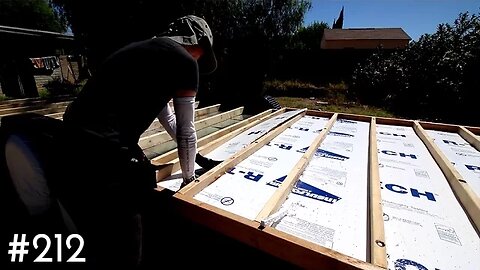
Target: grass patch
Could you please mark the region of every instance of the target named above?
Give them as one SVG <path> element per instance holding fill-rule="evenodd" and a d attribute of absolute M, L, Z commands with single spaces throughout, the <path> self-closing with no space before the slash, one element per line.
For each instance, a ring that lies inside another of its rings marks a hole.
<path fill-rule="evenodd" d="M 51 97 L 52 95 L 50 91 L 45 88 L 39 88 L 38 91 L 39 97 L 43 99 L 46 99 Z"/>
<path fill-rule="evenodd" d="M 4 101 L 9 99 L 5 94 L 1 93 L 0 94 L 0 101 Z"/>
<path fill-rule="evenodd" d="M 321 100 L 308 98 L 286 97 L 274 97 L 282 107 L 303 108 L 314 110 L 320 110 L 324 111 L 344 113 L 353 114 L 366 115 L 380 117 L 390 117 L 395 118 L 396 116 L 392 113 L 384 109 L 371 106 L 363 105 L 355 103 L 335 104 L 324 104 Z"/>
<path fill-rule="evenodd" d="M 313 110 L 318 110 L 351 114 L 366 115 L 380 117 L 387 117 L 396 118 L 397 116 L 385 109 L 377 107 L 359 104 L 349 91 L 349 87 L 345 82 L 332 83 L 322 86 L 315 85 L 308 83 L 293 80 L 291 81 L 282 81 L 274 80 L 264 82 L 264 90 L 275 98 L 282 107 L 301 108 L 305 108 Z"/>
<path fill-rule="evenodd" d="M 311 83 L 299 81 L 300 80 L 288 80 L 284 81 L 278 80 L 269 80 L 264 82 L 263 87 L 263 93 L 267 95 L 275 96 L 279 96 L 306 97 L 316 97 L 325 95 L 323 87 L 319 87 Z"/>

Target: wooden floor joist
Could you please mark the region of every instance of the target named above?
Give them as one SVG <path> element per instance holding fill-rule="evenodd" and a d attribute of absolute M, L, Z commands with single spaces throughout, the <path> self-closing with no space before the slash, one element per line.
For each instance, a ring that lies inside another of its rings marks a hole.
<path fill-rule="evenodd" d="M 457 133 L 480 152 L 479 128 L 408 120 L 307 110 L 301 110 L 282 124 L 267 132 L 247 146 L 211 170 L 199 177 L 197 182 L 191 183 L 174 194 L 172 198 L 172 206 L 183 216 L 234 239 L 300 267 L 310 269 L 340 269 L 385 270 L 394 268 L 398 265 L 391 265 L 387 255 L 388 239 L 385 239 L 385 225 L 389 234 L 392 230 L 391 223 L 384 223 L 382 193 L 388 201 L 388 195 L 382 192 L 380 174 L 385 168 L 379 168 L 379 153 L 378 145 L 382 145 L 382 134 L 376 132 L 387 125 L 412 128 L 424 144 L 445 177 L 460 204 L 476 230 L 480 234 L 480 199 L 442 151 L 435 143 L 427 131 L 431 129 L 436 130 Z M 367 260 L 363 261 L 278 229 L 273 226 L 258 226 L 282 205 L 296 182 L 327 135 L 335 122 L 340 119 L 348 119 L 369 123 L 368 156 L 368 189 L 367 242 Z M 199 200 L 196 196 L 230 169 L 246 159 L 305 115 L 324 117 L 330 118 L 324 129 L 316 137 L 310 136 L 313 141 L 300 159 L 279 186 L 255 218 L 249 219 Z M 220 112 L 220 104 L 217 104 L 195 110 L 195 125 L 198 133 L 197 150 L 205 155 L 211 152 L 241 133 L 292 108 L 277 110 L 268 110 L 252 116 L 244 115 L 243 106 L 226 112 Z M 166 150 L 172 140 L 156 119 L 151 125 L 139 143 L 143 150 L 164 145 Z M 157 181 L 161 181 L 180 169 L 176 147 L 151 159 L 152 164 L 159 165 L 168 163 L 171 164 L 157 171 Z M 52 117 L 62 117 L 65 106 L 52 105 L 51 107 L 34 108 L 30 111 L 40 113 Z M 10 108 L 6 106 L 0 106 L 0 111 L 15 114 L 26 108 L 20 105 L 14 105 Z M 403 187 L 395 186 L 397 194 L 403 195 Z M 410 191 L 409 187 L 405 185 L 405 192 Z M 385 207 L 385 211 L 388 215 L 389 208 Z"/>
<path fill-rule="evenodd" d="M 71 101 L 75 98 L 69 95 L 64 95 L 66 96 L 61 96 L 50 98 L 45 99 L 40 97 L 32 98 L 14 99 L 1 101 L 0 106 L 0 111 L 4 109 L 22 107 L 33 107 L 51 104 L 68 101 L 72 102 Z"/>
<path fill-rule="evenodd" d="M 337 120 L 338 114 L 334 114 L 330 119 L 325 127 L 317 136 L 308 149 L 283 181 L 282 183 L 264 206 L 257 216 L 255 220 L 260 223 L 262 223 L 264 219 L 268 217 L 276 211 L 283 203 L 291 191 L 299 177 L 306 167 L 322 142 L 325 138 L 335 122 Z"/>
<path fill-rule="evenodd" d="M 291 172 L 283 180 L 279 187 L 264 206 L 256 218 L 248 219 L 201 201 L 196 196 L 232 168 L 250 156 L 303 116 L 298 115 L 275 129 L 268 132 L 245 148 L 240 151 L 200 177 L 198 182 L 192 183 L 173 194 L 183 215 L 197 222 L 256 248 L 305 268 L 340 269 L 384 269 L 395 267 L 388 260 L 386 252 L 388 245 L 385 236 L 382 195 L 379 168 L 379 150 L 377 146 L 377 124 L 381 124 L 384 131 L 388 125 L 412 128 L 425 145 L 452 187 L 453 191 L 477 230 L 480 219 L 480 204 L 476 196 L 447 159 L 428 136 L 420 123 L 412 120 L 376 117 L 347 114 L 335 114 L 330 112 L 314 111 L 306 111 L 309 116 L 330 117 L 329 128 L 334 118 L 368 122 L 370 126 L 368 144 L 368 206 L 367 261 L 362 261 L 321 246 L 279 230 L 275 227 L 265 226 L 259 226 L 259 222 L 269 215 L 281 205 L 295 181 L 302 172 L 313 154 L 310 150 L 315 149 L 322 141 L 329 130 L 325 130 L 314 141 Z M 198 149 L 204 154 L 208 153 L 260 121 L 256 120 L 244 125 L 240 125 L 215 132 L 209 136 Z M 432 123 L 427 123 L 426 126 L 445 131 L 458 133 L 473 146 L 478 147 L 477 136 L 469 129 L 457 126 Z M 169 152 L 157 159 L 161 164 L 173 160 L 179 170 L 178 160 L 175 152 Z M 389 222 L 389 233 L 393 229 Z M 168 177 L 171 171 L 161 177 Z M 221 185 L 217 184 L 214 189 Z"/>
<path fill-rule="evenodd" d="M 273 117 L 284 110 L 280 110 L 274 113 L 271 113 L 271 109 L 268 110 L 246 119 L 234 125 L 225 128 L 201 138 L 197 143 L 199 152 L 205 155 L 207 154 L 220 144 L 253 126 L 265 120 Z M 152 164 L 159 165 L 169 163 L 172 165 L 157 171 L 157 182 L 162 180 L 169 176 L 174 172 L 180 169 L 179 159 L 178 158 L 177 149 L 174 149 L 157 157 L 152 159 Z"/>
<path fill-rule="evenodd" d="M 286 122 L 275 128 L 252 143 L 250 145 L 223 162 L 218 165 L 198 178 L 197 181 L 192 182 L 180 190 L 179 192 L 188 196 L 193 196 L 197 193 L 220 177 L 221 175 L 225 174 L 228 169 L 231 168 L 242 161 L 278 135 L 279 134 L 298 120 L 305 115 L 307 109 L 303 109 L 298 112 L 295 116 Z"/>
<path fill-rule="evenodd" d="M 273 255 L 283 260 L 294 263 L 303 269 L 356 270 L 386 270 L 371 264 L 345 255 L 328 248 L 323 247 L 290 235 L 269 227 L 262 230 L 258 230 L 258 222 L 253 221 L 236 215 L 229 212 L 209 205 L 194 199 L 190 195 L 177 192 L 174 196 L 175 200 L 175 207 L 182 215 L 207 227 L 212 228 L 226 236 L 236 239 L 248 245 Z"/>
<path fill-rule="evenodd" d="M 220 144 L 229 139 L 237 135 L 264 120 L 272 117 L 281 111 L 274 112 L 273 114 L 271 109 L 270 109 L 263 112 L 248 118 L 242 121 L 201 138 L 197 142 L 198 152 L 205 154 L 209 153 L 212 149 L 216 147 Z M 170 162 L 178 157 L 176 149 L 170 151 L 152 159 L 152 163 L 157 164 L 157 165 Z"/>
<path fill-rule="evenodd" d="M 195 122 L 195 126 L 197 131 L 206 127 L 217 123 L 235 116 L 241 115 L 243 111 L 243 107 L 238 107 L 240 108 L 233 109 L 229 111 L 217 114 L 208 118 L 200 120 Z M 162 132 L 150 135 L 150 136 L 143 137 L 139 140 L 139 144 L 142 149 L 144 149 L 163 143 L 172 139 L 166 131 L 162 131 Z"/>
<path fill-rule="evenodd" d="M 378 164 L 378 152 L 376 130 L 376 118 L 372 117 L 370 124 L 369 145 L 369 177 L 368 175 L 369 183 L 369 217 L 370 239 L 370 262 L 377 266 L 387 268 L 387 257 L 385 245 L 385 237 L 383 215 L 381 193 L 381 189 Z"/>
<path fill-rule="evenodd" d="M 165 129 L 161 123 L 159 121 L 157 117 L 152 123 L 147 129 L 147 130 L 142 133 L 141 138 L 141 139 L 145 137 L 153 135 L 160 132 L 165 131 Z M 217 110 L 209 110 L 205 111 L 208 113 L 203 113 L 206 112 L 202 109 L 197 109 L 195 112 L 195 121 L 199 121 L 209 117 L 211 117 L 216 115 L 220 112 Z"/>
<path fill-rule="evenodd" d="M 463 138 L 469 143 L 476 149 L 479 151 L 480 151 L 480 138 L 477 136 L 472 132 L 463 126 L 459 128 L 458 132 L 462 138 Z"/>
<path fill-rule="evenodd" d="M 71 101 L 64 101 L 62 102 L 54 103 L 41 105 L 29 106 L 18 107 L 1 109 L 0 112 L 0 116 L 4 117 L 5 116 L 28 112 L 33 112 L 41 114 L 55 113 L 66 108 L 70 102 Z"/>
<path fill-rule="evenodd" d="M 476 230 L 480 232 L 480 199 L 468 184 L 453 166 L 452 164 L 428 135 L 425 130 L 419 122 L 415 120 L 414 124 L 414 128 L 418 135 L 424 143 L 446 177 L 452 189 L 468 214 L 473 222 Z"/>

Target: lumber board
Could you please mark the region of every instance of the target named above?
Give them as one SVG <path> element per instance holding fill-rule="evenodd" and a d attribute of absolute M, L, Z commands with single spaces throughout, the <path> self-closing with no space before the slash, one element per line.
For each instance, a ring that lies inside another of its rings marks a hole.
<path fill-rule="evenodd" d="M 460 126 L 458 131 L 459 135 L 469 143 L 477 150 L 480 151 L 480 140 L 478 136 L 477 136 L 472 132 L 466 128 L 462 126 Z"/>
<path fill-rule="evenodd" d="M 449 183 L 453 191 L 472 221 L 475 228 L 476 228 L 477 232 L 480 231 L 480 199 L 471 188 L 449 161 L 438 147 L 428 135 L 425 130 L 419 122 L 415 120 L 414 125 L 414 130 L 421 139 L 439 166 Z"/>
<path fill-rule="evenodd" d="M 9 108 L 0 109 L 0 115 L 4 116 L 18 113 L 22 113 L 31 111 L 35 110 L 51 108 L 65 108 L 71 102 L 69 101 L 65 101 L 61 102 L 51 103 L 37 105 L 25 106 Z"/>
<path fill-rule="evenodd" d="M 278 114 L 279 113 L 270 113 L 271 109 L 263 112 L 241 122 L 237 123 L 238 125 L 231 126 L 225 129 L 216 131 L 201 138 L 197 143 L 198 147 L 197 151 L 205 155 L 210 152 L 219 145 L 224 142 L 255 125 Z M 159 165 L 169 163 L 173 166 L 163 168 L 157 171 L 156 178 L 157 182 L 159 182 L 170 176 L 174 172 L 180 170 L 180 165 L 178 157 L 178 151 L 175 148 L 167 153 L 151 160 L 152 164 Z"/>
<path fill-rule="evenodd" d="M 231 118 L 231 117 L 240 115 L 243 111 L 243 107 L 239 107 L 226 112 L 220 113 L 211 117 L 197 121 L 195 123 L 196 130 L 199 130 L 208 126 L 222 121 L 223 120 Z M 167 141 L 171 139 L 170 135 L 165 131 L 158 133 L 148 136 L 144 137 L 139 140 L 139 144 L 142 149 L 145 149 L 161 143 Z"/>
<path fill-rule="evenodd" d="M 14 115 L 24 113 L 35 113 L 44 115 L 54 113 L 56 113 L 60 111 L 65 111 L 67 105 L 53 105 L 49 106 L 31 107 L 26 107 L 16 108 L 14 109 L 18 109 L 17 111 L 5 113 L 0 113 L 0 117 L 2 117 Z"/>
<path fill-rule="evenodd" d="M 369 209 L 370 245 L 370 262 L 377 266 L 387 268 L 387 258 L 385 244 L 385 236 L 382 204 L 380 178 L 379 175 L 379 167 L 378 152 L 376 130 L 376 118 L 372 116 L 370 124 L 369 153 Z"/>
<path fill-rule="evenodd" d="M 254 153 L 247 147 L 201 177 L 196 183 L 192 183 L 173 195 L 176 207 L 183 216 L 232 238 L 304 268 L 339 269 L 386 269 L 387 265 L 381 191 L 379 175 L 377 138 L 376 123 L 413 127 L 415 131 L 435 160 L 446 177 L 455 194 L 469 216 L 473 224 L 479 233 L 480 206 L 478 199 L 461 177 L 423 129 L 423 125 L 446 131 L 454 131 L 460 134 L 465 133 L 462 137 L 469 136 L 471 140 L 478 141 L 478 137 L 466 127 L 442 124 L 438 125 L 411 120 L 365 116 L 329 112 L 307 111 L 307 115 L 333 117 L 370 122 L 368 167 L 369 209 L 368 215 L 369 241 L 369 262 L 364 262 L 333 250 L 302 239 L 269 226 L 265 227 L 258 216 L 253 220 L 240 216 L 198 200 L 194 198 L 196 194 L 215 181 L 229 169 Z M 240 131 L 234 135 L 218 137 L 203 145 L 204 153 L 208 153 L 232 137 L 240 133 Z M 288 177 L 301 173 L 310 159 L 307 154 L 312 145 L 284 181 L 282 185 L 289 182 Z M 278 199 L 268 202 L 266 206 L 277 208 L 274 203 L 283 201 L 281 196 L 275 195 Z M 265 137 L 278 129 L 278 127 L 255 141 L 250 146 L 261 143 Z M 172 160 L 170 154 L 161 159 L 163 163 Z M 258 124 L 258 121 L 250 122 L 252 126 Z M 240 127 L 243 131 L 248 128 L 244 125 Z M 296 177 L 292 177 L 291 183 L 295 183 Z M 313 144 L 317 142 L 318 136 Z"/>
<path fill-rule="evenodd" d="M 457 133 L 459 127 L 455 125 L 451 125 L 438 123 L 429 122 L 417 121 L 422 127 L 423 129 L 434 130 Z"/>
<path fill-rule="evenodd" d="M 0 102 L 0 110 L 10 108 L 21 107 L 25 107 L 38 105 L 42 105 L 56 103 L 64 101 L 71 101 L 75 98 L 72 96 L 66 95 L 68 96 L 59 96 L 52 98 L 45 99 L 43 98 L 38 97 L 34 98 L 27 98 L 17 99 L 5 100 Z"/>
<path fill-rule="evenodd" d="M 464 127 L 470 131 L 478 137 L 480 137 L 480 127 L 462 126 Z"/>
<path fill-rule="evenodd" d="M 413 121 L 412 120 L 398 119 L 394 118 L 376 117 L 376 124 L 392 125 L 405 126 L 412 127 L 413 123 Z"/>
<path fill-rule="evenodd" d="M 258 230 L 259 223 L 236 215 L 229 212 L 196 200 L 188 195 L 176 192 L 173 196 L 175 198 L 173 207 L 182 215 L 196 222 L 255 248 L 261 250 L 279 258 L 297 265 L 299 267 L 306 269 L 323 269 L 336 270 L 334 269 L 379 270 L 384 269 L 363 261 L 348 256 L 327 248 L 323 247 L 269 227 L 262 230 Z"/>
<path fill-rule="evenodd" d="M 211 144 L 216 141 L 219 142 L 217 145 L 228 139 L 237 135 L 247 129 L 268 118 L 273 117 L 273 114 L 271 114 L 272 109 L 270 109 L 230 126 L 213 133 L 201 138 L 197 142 L 198 152 L 202 153 L 204 145 Z M 157 165 L 170 162 L 179 156 L 176 149 L 170 151 L 152 159 L 152 163 Z"/>
<path fill-rule="evenodd" d="M 249 124 L 235 130 L 224 136 L 220 138 L 210 140 L 207 144 L 202 146 L 199 148 L 199 152 L 203 154 L 206 154 L 210 152 L 217 147 L 225 142 L 241 133 L 258 124 L 266 120 L 274 117 L 284 112 L 286 110 L 278 110 L 268 115 L 264 115 L 265 112 L 260 114 L 260 118 L 253 122 L 250 122 Z"/>
<path fill-rule="evenodd" d="M 283 203 L 288 195 L 291 191 L 295 183 L 307 165 L 335 122 L 337 118 L 338 114 L 334 114 L 330 119 L 324 129 L 322 130 L 309 147 L 308 149 L 287 176 L 282 183 L 271 197 L 257 216 L 255 220 L 261 222 L 266 218 L 276 211 Z"/>
<path fill-rule="evenodd" d="M 63 119 L 63 115 L 66 109 L 65 107 L 65 110 L 63 110 L 60 112 L 53 113 L 47 114 L 45 116 L 53 118 L 62 120 Z"/>
<path fill-rule="evenodd" d="M 179 192 L 188 195 L 193 196 L 197 193 L 220 177 L 221 175 L 225 174 L 228 169 L 236 165 L 242 161 L 260 148 L 268 142 L 286 129 L 305 115 L 307 109 L 302 109 L 294 117 L 280 125 L 276 127 L 272 130 L 259 138 L 239 152 L 235 154 L 218 165 L 198 178 L 196 181 L 192 182 L 177 192 Z"/>
<path fill-rule="evenodd" d="M 165 131 L 165 129 L 162 124 L 157 120 L 159 119 L 155 119 L 149 127 L 148 129 L 143 132 L 140 138 L 146 137 L 151 135 Z M 210 117 L 214 116 L 218 114 L 218 110 L 217 112 L 213 112 L 208 114 L 203 114 L 199 116 L 195 116 L 195 121 L 199 121 L 204 119 Z"/>
<path fill-rule="evenodd" d="M 227 120 L 240 115 L 243 113 L 244 108 L 243 106 L 235 109 L 230 110 L 207 118 L 202 121 L 201 121 L 197 124 L 196 122 L 195 125 L 196 129 L 201 129 L 205 128 L 209 126 L 212 126 L 221 122 L 225 120 Z"/>

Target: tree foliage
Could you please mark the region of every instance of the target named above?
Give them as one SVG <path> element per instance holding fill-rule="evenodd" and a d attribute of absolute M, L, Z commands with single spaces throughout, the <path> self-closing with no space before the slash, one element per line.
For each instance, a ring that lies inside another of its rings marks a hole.
<path fill-rule="evenodd" d="M 311 24 L 305 27 L 303 26 L 300 28 L 293 38 L 293 42 L 292 46 L 294 49 L 307 50 L 316 50 L 320 49 L 321 41 L 323 35 L 324 29 L 328 29 L 329 27 L 328 23 L 315 21 Z"/>
<path fill-rule="evenodd" d="M 66 22 L 62 18 L 60 13 L 50 5 L 50 2 L 46 0 L 0 0 L 0 25 L 4 25 L 8 26 L 26 28 L 58 32 L 64 32 L 66 29 Z"/>
<path fill-rule="evenodd" d="M 113 4 L 109 1 L 85 0 L 81 1 L 67 0 L 51 0 L 65 13 L 75 35 L 83 40 L 88 48 L 95 50 L 101 47 L 111 47 L 109 51 L 132 41 L 150 37 L 163 31 L 169 22 L 182 15 L 193 14 L 205 18 L 209 23 L 214 33 L 216 47 L 227 47 L 243 40 L 256 41 L 257 45 L 281 46 L 286 39 L 296 32 L 303 22 L 304 14 L 311 6 L 311 0 L 279 0 L 275 1 L 253 0 L 223 0 L 183 1 L 131 0 L 117 1 Z"/>
<path fill-rule="evenodd" d="M 213 31 L 214 39 L 214 48 L 216 52 L 219 64 L 219 68 L 207 88 L 229 89 L 230 97 L 234 94 L 242 95 L 236 100 L 246 98 L 245 91 L 257 93 L 261 91 L 264 77 L 269 68 L 271 54 L 277 50 L 286 46 L 291 37 L 302 25 L 306 11 L 311 8 L 311 0 L 278 0 L 274 1 L 258 0 L 207 0 L 203 1 L 143 0 L 129 0 L 117 1 L 113 4 L 109 1 L 84 0 L 80 1 L 70 0 L 52 0 L 65 12 L 75 36 L 83 42 L 88 50 L 89 61 L 94 67 L 113 51 L 133 41 L 149 38 L 162 32 L 170 21 L 183 15 L 192 14 L 205 18 Z M 211 96 L 220 96 L 224 93 L 217 93 Z"/>
<path fill-rule="evenodd" d="M 457 19 L 451 24 L 447 23 L 438 25 L 436 33 L 422 35 L 418 41 L 410 43 L 406 50 L 388 54 L 381 52 L 373 56 L 355 71 L 354 78 L 354 87 L 362 100 L 379 105 L 389 105 L 398 112 L 411 117 L 440 121 L 479 124 L 479 120 L 475 115 L 475 103 L 480 96 L 480 83 L 478 73 L 480 69 L 480 20 L 478 14 L 461 13 Z"/>

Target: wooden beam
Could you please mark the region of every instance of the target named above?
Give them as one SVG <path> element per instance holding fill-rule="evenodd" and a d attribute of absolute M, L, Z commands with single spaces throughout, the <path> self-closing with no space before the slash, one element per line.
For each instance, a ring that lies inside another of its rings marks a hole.
<path fill-rule="evenodd" d="M 470 131 L 478 137 L 480 137 L 480 127 L 464 126 L 462 127 L 464 127 Z"/>
<path fill-rule="evenodd" d="M 468 184 L 453 166 L 449 160 L 445 156 L 427 133 L 419 123 L 416 120 L 414 124 L 414 129 L 428 149 L 441 169 L 448 181 L 453 191 L 474 224 L 477 230 L 480 231 L 480 199 L 474 192 Z"/>
<path fill-rule="evenodd" d="M 316 244 L 299 238 L 284 232 L 268 227 L 263 230 L 258 230 L 259 223 L 218 208 L 199 201 L 189 196 L 177 192 L 173 197 L 172 205 L 176 212 L 198 224 L 205 226 L 226 236 L 235 239 L 256 249 L 267 253 L 287 262 L 289 262 L 303 269 L 354 270 L 386 270 L 381 268 Z"/>
<path fill-rule="evenodd" d="M 405 126 L 412 127 L 413 123 L 413 121 L 411 120 L 400 119 L 390 118 L 380 117 L 376 117 L 376 124 L 392 125 Z"/>
<path fill-rule="evenodd" d="M 369 206 L 368 210 L 369 214 L 370 240 L 370 262 L 379 267 L 387 268 L 387 259 L 385 243 L 385 237 L 382 205 L 381 192 L 379 173 L 379 166 L 376 130 L 376 118 L 372 116 L 370 124 L 369 149 L 369 197 Z"/>
<path fill-rule="evenodd" d="M 230 119 L 243 113 L 244 108 L 243 106 L 218 114 L 204 119 L 204 120 L 197 123 L 196 121 L 195 126 L 198 131 L 199 130 L 205 128 L 209 126 L 212 126 L 225 120 Z"/>
<path fill-rule="evenodd" d="M 306 108 L 298 112 L 295 116 L 289 117 L 291 119 L 279 125 L 262 136 L 240 151 L 224 161 L 215 167 L 198 178 L 196 181 L 192 182 L 177 192 L 179 192 L 193 197 L 193 196 L 204 188 L 212 183 L 217 179 L 228 171 L 228 170 L 236 165 L 255 152 L 286 129 L 304 116 L 306 112 Z"/>
<path fill-rule="evenodd" d="M 442 131 L 451 132 L 457 132 L 457 131 L 460 127 L 459 125 L 440 123 L 424 121 L 419 121 L 419 122 L 424 129 L 430 129 Z M 472 133 L 477 135 L 480 134 L 480 127 L 476 127 L 463 125 L 463 127 L 472 132 Z"/>
<path fill-rule="evenodd" d="M 455 125 L 451 125 L 438 123 L 428 122 L 418 121 L 418 122 L 422 127 L 423 129 L 430 130 L 435 130 L 449 132 L 457 133 L 459 126 Z"/>
<path fill-rule="evenodd" d="M 220 104 L 212 106 L 203 108 L 195 110 L 195 121 L 198 121 L 214 115 L 219 113 L 219 108 Z M 155 118 L 147 129 L 142 133 L 141 138 L 142 138 L 161 132 L 165 130 L 163 126 L 158 120 L 158 118 Z"/>
<path fill-rule="evenodd" d="M 326 137 L 329 131 L 336 121 L 339 114 L 334 114 L 327 123 L 326 125 L 311 144 L 306 152 L 302 156 L 295 166 L 289 173 L 264 206 L 255 219 L 257 222 L 261 222 L 279 209 L 286 199 L 290 193 L 294 186 L 294 185 L 308 164 L 320 145 Z"/>
<path fill-rule="evenodd" d="M 28 106 L 32 107 L 38 105 L 43 105 L 61 102 L 64 101 L 71 101 L 76 97 L 74 97 L 70 95 L 65 95 L 61 96 L 58 96 L 46 99 L 40 98 L 41 97 L 31 98 L 16 99 L 6 100 L 2 101 L 0 105 L 0 110 L 8 108 L 21 107 L 28 107 Z"/>
<path fill-rule="evenodd" d="M 210 152 L 214 149 L 218 147 L 222 144 L 234 137 L 254 126 L 255 126 L 262 122 L 266 120 L 274 117 L 286 111 L 284 110 L 286 109 L 281 109 L 267 115 L 265 112 L 261 113 L 260 118 L 253 122 L 253 121 L 243 127 L 234 129 L 233 131 L 222 137 L 215 139 L 209 139 L 208 143 L 200 147 L 199 147 L 198 151 L 203 154 L 206 154 Z"/>
<path fill-rule="evenodd" d="M 329 118 L 331 117 L 336 113 L 323 111 L 312 110 L 307 110 L 307 112 L 306 114 L 310 116 L 324 117 Z"/>
<path fill-rule="evenodd" d="M 196 152 L 202 152 L 202 154 L 207 154 L 224 142 L 236 136 L 242 132 L 262 122 L 275 116 L 284 111 L 284 108 L 273 113 L 269 113 L 273 110 L 270 109 L 263 112 L 224 129 L 208 135 L 197 142 L 197 145 L 201 145 Z M 178 156 L 178 151 L 175 149 L 159 157 L 152 160 L 152 164 L 159 165 L 167 163 L 173 164 L 156 171 L 156 181 L 159 182 L 170 176 L 174 172 L 180 170 L 180 166 Z"/>
<path fill-rule="evenodd" d="M 2 117 L 19 114 L 24 113 L 34 113 L 44 115 L 58 112 L 60 110 L 65 110 L 66 108 L 66 106 L 65 106 L 61 108 L 53 106 L 51 107 L 37 109 L 33 108 L 29 109 L 24 109 L 26 110 L 22 111 L 0 115 L 0 119 Z"/>
<path fill-rule="evenodd" d="M 65 110 L 61 110 L 63 111 L 59 112 L 47 114 L 45 116 L 57 119 L 62 119 L 63 117 L 63 113 L 64 115 Z M 66 107 L 65 108 L 66 110 Z"/>
<path fill-rule="evenodd" d="M 27 106 L 8 108 L 0 109 L 0 115 L 3 116 L 11 115 L 21 113 L 30 112 L 35 110 L 36 111 L 44 109 L 49 109 L 58 108 L 58 110 L 61 110 L 65 108 L 72 101 L 65 101 L 61 102 L 51 103 L 37 105 Z"/>
<path fill-rule="evenodd" d="M 459 135 L 463 138 L 469 143 L 477 150 L 480 151 L 480 139 L 476 135 L 466 128 L 462 126 L 461 126 L 458 131 Z"/>
<path fill-rule="evenodd" d="M 198 152 L 200 152 L 203 146 L 212 142 L 218 140 L 222 138 L 232 137 L 237 135 L 243 131 L 245 126 L 249 126 L 247 129 L 255 124 L 251 125 L 251 123 L 258 123 L 257 120 L 262 121 L 267 118 L 271 117 L 271 108 L 261 113 L 246 119 L 242 121 L 201 138 L 197 142 Z M 152 159 L 152 164 L 161 164 L 173 161 L 177 156 L 177 151 L 178 150 L 174 149 L 170 151 Z"/>
<path fill-rule="evenodd" d="M 240 108 L 233 109 L 229 111 L 218 114 L 195 122 L 196 130 L 199 130 L 206 127 L 206 126 L 214 124 L 226 119 L 242 114 L 243 110 L 243 107 L 238 107 Z M 142 149 L 145 149 L 161 143 L 172 139 L 166 131 L 164 131 L 148 136 L 139 139 L 139 144 Z"/>
<path fill-rule="evenodd" d="M 352 120 L 364 122 L 370 122 L 372 118 L 371 116 L 363 115 L 358 115 L 342 113 L 339 113 L 338 117 L 342 119 Z"/>

